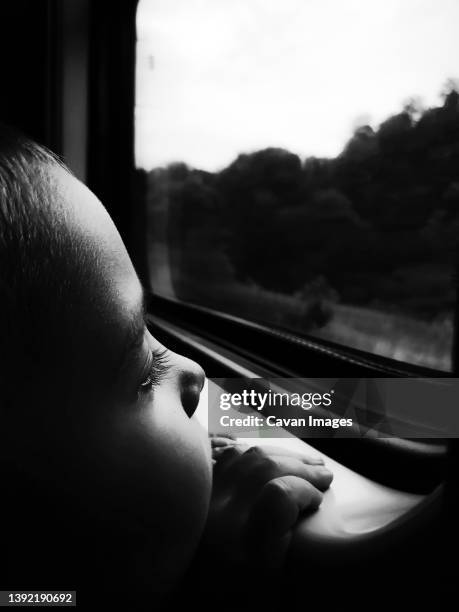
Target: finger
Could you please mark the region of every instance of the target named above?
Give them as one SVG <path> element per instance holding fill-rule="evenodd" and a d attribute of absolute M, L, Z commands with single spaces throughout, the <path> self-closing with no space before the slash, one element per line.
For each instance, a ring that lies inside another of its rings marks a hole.
<path fill-rule="evenodd" d="M 214 468 L 214 475 L 218 480 L 213 482 L 223 482 L 224 480 L 223 474 L 228 474 L 231 467 L 248 449 L 239 444 L 232 444 L 212 449 L 212 456 L 216 461 Z"/>
<path fill-rule="evenodd" d="M 288 456 L 297 458 L 303 461 L 308 464 L 315 465 L 324 465 L 324 459 L 318 455 L 314 455 L 293 450 L 284 447 L 267 445 L 263 445 L 263 450 L 271 456 Z"/>
<path fill-rule="evenodd" d="M 323 497 L 322 493 L 308 481 L 292 475 L 277 478 L 268 482 L 263 488 L 251 511 L 248 525 L 251 532 L 251 539 L 279 538 L 288 532 L 297 522 L 300 516 L 306 512 L 316 510 L 322 501 Z"/>
<path fill-rule="evenodd" d="M 210 441 L 212 447 L 220 447 L 237 444 L 237 442 L 226 438 L 222 438 L 216 437 L 215 438 L 211 438 Z"/>
<path fill-rule="evenodd" d="M 224 432 L 221 432 L 217 433 L 208 433 L 210 440 L 211 438 L 211 442 L 215 440 L 229 440 L 236 441 L 236 437 L 231 434 Z"/>
<path fill-rule="evenodd" d="M 279 456 L 274 459 L 277 465 L 278 477 L 287 476 L 292 475 L 303 479 L 309 482 L 321 491 L 327 490 L 330 486 L 333 479 L 333 474 L 329 469 L 322 465 L 310 465 L 294 457 L 287 457 Z"/>
<path fill-rule="evenodd" d="M 216 436 L 209 438 L 210 440 L 211 447 L 214 448 L 227 447 L 225 446 L 237 444 L 237 441 L 232 439 Z"/>
<path fill-rule="evenodd" d="M 220 462 L 221 458 L 225 456 L 225 460 L 227 460 L 231 457 L 236 457 L 241 455 L 246 452 L 249 448 L 249 446 L 245 444 L 237 442 L 230 442 L 229 443 L 216 446 L 212 446 L 211 442 L 212 453 L 212 457 Z M 231 450 L 235 451 L 232 453 L 225 452 Z"/>
<path fill-rule="evenodd" d="M 252 447 L 241 455 L 235 453 L 225 452 L 225 459 L 219 467 L 218 477 L 222 483 L 228 482 L 235 483 L 236 487 L 235 493 L 244 495 L 257 494 L 261 487 L 271 480 L 284 476 L 293 475 L 309 481 L 317 488 L 324 490 L 329 487 L 333 477 L 332 473 L 322 465 L 309 465 L 294 457 L 272 456 L 267 454 L 263 448 L 257 447 Z"/>
<path fill-rule="evenodd" d="M 267 445 L 263 445 L 262 448 L 267 455 L 274 457 L 283 456 L 296 458 L 310 465 L 324 465 L 324 459 L 318 455 L 313 455 L 296 451 L 282 447 Z M 222 437 L 213 433 L 210 439 L 212 448 L 219 449 L 231 445 L 238 444 L 240 449 L 247 450 L 250 448 L 247 444 L 234 438 L 230 438 Z"/>

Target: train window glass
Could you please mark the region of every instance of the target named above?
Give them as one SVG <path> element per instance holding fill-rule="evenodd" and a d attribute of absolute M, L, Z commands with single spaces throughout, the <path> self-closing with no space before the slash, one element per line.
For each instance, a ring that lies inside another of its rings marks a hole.
<path fill-rule="evenodd" d="M 273 0 L 141 0 L 138 7 L 135 124 L 137 177 L 146 198 L 148 221 L 146 229 L 152 290 L 156 293 L 397 360 L 447 371 L 451 369 L 454 299 L 454 261 L 459 233 L 459 40 L 455 26 L 459 21 L 459 3 L 454 0 L 291 0 L 284 2 Z"/>

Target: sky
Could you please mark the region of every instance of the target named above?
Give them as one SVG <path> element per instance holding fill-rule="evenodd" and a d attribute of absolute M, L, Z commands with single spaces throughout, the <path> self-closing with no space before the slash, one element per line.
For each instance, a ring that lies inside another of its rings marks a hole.
<path fill-rule="evenodd" d="M 459 77 L 459 0 L 140 0 L 137 15 L 137 41 L 135 139 L 136 165 L 147 170 L 179 161 L 200 169 L 218 171 L 233 161 L 239 153 L 247 153 L 271 146 L 285 148 L 301 156 L 335 157 L 341 151 L 356 127 L 365 123 L 376 127 L 387 117 L 400 111 L 405 101 L 414 96 L 418 96 L 426 107 L 438 105 L 447 79 Z"/>

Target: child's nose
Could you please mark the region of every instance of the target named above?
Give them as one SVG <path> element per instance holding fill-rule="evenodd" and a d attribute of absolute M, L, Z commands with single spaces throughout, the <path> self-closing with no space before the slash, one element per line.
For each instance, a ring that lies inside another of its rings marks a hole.
<path fill-rule="evenodd" d="M 198 405 L 201 391 L 204 385 L 205 379 L 204 369 L 195 362 L 187 358 L 182 357 L 183 362 L 183 367 L 179 375 L 179 383 L 181 402 L 186 414 L 191 418 Z"/>

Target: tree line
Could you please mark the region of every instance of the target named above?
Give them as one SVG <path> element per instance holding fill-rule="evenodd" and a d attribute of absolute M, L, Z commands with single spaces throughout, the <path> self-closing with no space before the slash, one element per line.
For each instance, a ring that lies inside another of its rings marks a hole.
<path fill-rule="evenodd" d="M 222 283 L 254 284 L 267 290 L 283 294 L 304 296 L 313 295 L 350 304 L 365 305 L 431 319 L 451 311 L 455 300 L 452 273 L 456 266 L 459 229 L 459 89 L 456 82 L 449 81 L 439 106 L 426 109 L 415 99 L 405 104 L 400 112 L 386 119 L 376 129 L 367 124 L 357 127 L 339 155 L 333 158 L 309 157 L 303 160 L 297 155 L 282 148 L 270 148 L 240 155 L 220 172 L 211 173 L 179 163 L 139 174 L 153 223 L 155 210 L 162 205 L 168 208 L 168 237 L 180 278 L 214 287 Z"/>

